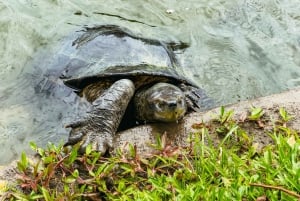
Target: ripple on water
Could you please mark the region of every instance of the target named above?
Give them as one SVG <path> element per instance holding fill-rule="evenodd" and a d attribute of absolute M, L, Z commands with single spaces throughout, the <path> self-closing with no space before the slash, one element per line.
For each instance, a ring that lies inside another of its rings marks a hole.
<path fill-rule="evenodd" d="M 81 29 L 83 25 L 104 24 L 113 24 L 125 26 L 138 35 L 147 38 L 159 39 L 163 41 L 180 41 L 191 44 L 189 48 L 179 53 L 179 59 L 184 68 L 179 70 L 189 77 L 205 90 L 209 96 L 216 100 L 217 105 L 229 103 L 278 92 L 287 87 L 299 86 L 300 64 L 299 47 L 300 17 L 299 13 L 300 5 L 297 0 L 286 1 L 266 0 L 223 1 L 217 0 L 197 1 L 193 0 L 181 1 L 167 1 L 163 0 L 145 1 L 108 1 L 104 4 L 96 1 L 89 1 L 79 0 L 71 4 L 67 1 L 48 1 L 33 0 L 29 1 L 5 1 L 5 7 L 0 8 L 0 56 L 0 81 L 0 136 L 0 145 L 6 153 L 0 153 L 0 160 L 8 161 L 17 151 L 27 148 L 29 140 L 34 140 L 44 144 L 48 141 L 57 142 L 68 135 L 62 126 L 82 113 L 80 103 L 74 93 L 66 94 L 66 89 L 57 79 L 57 67 L 66 60 L 63 58 L 53 65 L 54 78 L 45 74 L 49 69 L 48 61 L 52 55 L 57 55 L 61 47 L 64 36 Z M 44 55 L 38 59 L 37 54 L 44 49 Z M 33 59 L 33 65 L 24 65 L 27 61 Z M 78 11 L 82 11 L 83 15 L 72 15 Z M 25 73 L 31 73 L 32 77 Z"/>
<path fill-rule="evenodd" d="M 0 114 L 1 112 L 0 121 L 0 137 L 1 141 L 0 143 L 2 151 L 0 153 L 1 163 L 7 162 L 11 160 L 15 157 L 15 153 L 19 153 L 25 148 L 22 146 L 14 146 L 17 144 L 24 144 L 26 138 L 31 131 L 33 124 L 31 113 L 22 106 L 18 105 L 14 105 L 7 108 L 0 108 Z"/>

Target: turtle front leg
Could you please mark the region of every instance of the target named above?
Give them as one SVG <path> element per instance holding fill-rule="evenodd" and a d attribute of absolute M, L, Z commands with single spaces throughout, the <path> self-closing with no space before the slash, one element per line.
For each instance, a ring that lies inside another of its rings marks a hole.
<path fill-rule="evenodd" d="M 133 96 L 135 89 L 134 85 L 132 81 L 127 79 L 123 79 L 116 82 L 109 88 L 100 95 L 92 104 L 92 109 L 88 113 L 87 117 L 81 121 L 68 125 L 67 127 L 71 128 L 68 141 L 65 146 L 69 145 L 73 145 L 80 142 L 80 150 L 83 152 L 88 145 L 91 144 L 93 149 L 98 151 L 104 154 L 112 145 L 112 141 L 121 121 L 129 102 Z"/>

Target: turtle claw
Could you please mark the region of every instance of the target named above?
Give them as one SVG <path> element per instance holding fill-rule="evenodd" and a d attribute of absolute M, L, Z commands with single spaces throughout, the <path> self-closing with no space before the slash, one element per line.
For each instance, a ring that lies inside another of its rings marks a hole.
<path fill-rule="evenodd" d="M 98 134 L 98 133 L 93 132 L 91 128 L 89 128 L 89 125 L 85 124 L 82 122 L 78 122 L 73 124 L 67 125 L 71 130 L 69 135 L 68 142 L 63 145 L 65 146 L 74 145 L 78 143 L 80 144 L 80 150 L 79 148 L 80 153 L 85 153 L 85 149 L 86 149 L 88 145 L 92 144 L 92 150 L 98 151 L 102 154 L 104 154 L 111 146 L 112 148 L 112 136 L 106 135 L 108 136 L 103 136 Z"/>
<path fill-rule="evenodd" d="M 206 110 L 212 108 L 214 105 L 214 101 L 206 95 L 205 91 L 203 89 L 189 85 L 181 84 L 180 87 L 185 93 L 186 99 L 187 104 L 189 109 L 197 112 Z"/>
<path fill-rule="evenodd" d="M 68 142 L 65 143 L 64 146 L 74 145 L 79 142 L 81 141 L 81 140 L 84 136 L 84 129 L 83 129 L 86 122 L 81 121 L 77 121 L 69 124 L 64 127 L 67 128 L 71 128 L 71 130 L 69 134 Z"/>
<path fill-rule="evenodd" d="M 80 121 L 76 121 L 78 122 L 74 122 L 66 125 L 65 128 L 73 128 L 71 129 L 83 126 L 85 123 L 86 122 Z"/>
<path fill-rule="evenodd" d="M 112 137 L 104 138 L 99 136 L 98 134 L 94 133 L 91 132 L 84 136 L 85 137 L 81 140 L 80 147 L 80 152 L 83 153 L 84 153 L 87 147 L 87 146 L 91 145 L 92 150 L 94 150 L 100 152 L 102 155 L 106 153 L 112 146 Z"/>
<path fill-rule="evenodd" d="M 200 105 L 200 98 L 202 98 L 202 93 L 204 93 L 200 91 L 201 89 L 192 86 L 188 86 L 184 84 L 181 84 L 180 87 L 185 93 L 186 98 L 186 102 L 189 108 L 194 111 L 200 111 L 201 106 Z"/>

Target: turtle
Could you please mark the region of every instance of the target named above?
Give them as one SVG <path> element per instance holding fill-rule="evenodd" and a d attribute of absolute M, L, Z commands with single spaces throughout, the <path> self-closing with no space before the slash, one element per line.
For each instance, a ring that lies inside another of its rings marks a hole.
<path fill-rule="evenodd" d="M 63 71 L 60 77 L 63 81 L 65 85 L 73 89 L 77 94 L 90 103 L 90 108 L 83 117 L 67 125 L 66 128 L 70 128 L 69 136 L 65 146 L 73 145 L 79 143 L 81 152 L 91 143 L 93 149 L 98 151 L 104 154 L 112 148 L 112 143 L 115 133 L 119 130 L 126 129 L 141 123 L 162 122 L 168 123 L 180 121 L 184 115 L 191 111 L 198 111 L 202 109 L 203 105 L 203 100 L 207 97 L 204 91 L 194 83 L 185 77 L 180 72 L 181 68 L 176 56 L 176 52 L 183 50 L 189 45 L 181 42 L 166 42 L 142 37 L 133 33 L 126 28 L 115 25 L 100 25 L 102 26 L 85 27 L 73 42 L 62 51 L 68 58 L 64 60 Z"/>

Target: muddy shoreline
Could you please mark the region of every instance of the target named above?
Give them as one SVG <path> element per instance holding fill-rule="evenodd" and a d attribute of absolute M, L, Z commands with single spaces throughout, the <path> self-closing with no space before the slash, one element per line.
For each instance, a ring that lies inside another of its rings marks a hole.
<path fill-rule="evenodd" d="M 185 146 L 190 143 L 189 139 L 196 133 L 199 133 L 199 129 L 192 126 L 195 124 L 212 122 L 220 113 L 220 107 L 201 113 L 192 113 L 185 116 L 183 120 L 175 124 L 159 124 L 143 125 L 118 133 L 114 140 L 114 145 L 116 148 L 127 149 L 129 143 L 137 145 L 138 154 L 146 155 L 154 151 L 149 145 L 155 143 L 157 136 L 161 137 L 163 136 L 168 144 L 176 146 Z M 282 107 L 293 117 L 288 123 L 288 127 L 300 131 L 300 88 L 296 88 L 285 92 L 242 102 L 226 106 L 225 107 L 226 110 L 234 110 L 234 114 L 233 118 L 238 121 L 242 120 L 244 116 L 248 114 L 251 107 L 261 107 L 265 112 L 264 116 L 265 120 L 263 126 L 258 125 L 255 121 L 250 122 L 246 121 L 242 124 L 242 128 L 253 137 L 254 143 L 256 143 L 260 148 L 272 142 L 266 131 L 271 131 L 275 121 L 279 118 L 279 108 Z M 8 184 L 15 182 L 16 177 L 16 161 L 13 161 L 12 163 L 6 166 L 0 166 L 0 196 Z M 222 140 L 222 136 L 215 135 L 211 137 L 217 145 Z"/>
<path fill-rule="evenodd" d="M 263 109 L 265 113 L 264 116 L 265 120 L 263 128 L 254 121 L 250 122 L 249 121 L 242 123 L 242 128 L 253 137 L 254 142 L 260 147 L 262 147 L 268 144 L 272 141 L 266 133 L 272 129 L 275 120 L 279 118 L 279 108 L 282 107 L 294 118 L 287 123 L 289 127 L 296 130 L 300 130 L 300 88 L 296 88 L 285 92 L 255 99 L 225 106 L 225 110 L 234 110 L 234 120 L 239 121 L 249 114 L 251 107 L 259 107 Z M 193 137 L 193 133 L 199 133 L 199 129 L 194 129 L 192 128 L 194 124 L 204 123 L 208 123 L 214 120 L 220 113 L 220 107 L 204 112 L 198 113 L 196 112 L 186 115 L 182 121 L 177 124 L 161 124 L 143 125 L 118 133 L 115 139 L 115 147 L 124 147 L 128 146 L 128 143 L 135 144 L 139 153 L 141 154 L 150 153 L 149 144 L 154 143 L 157 137 L 165 133 L 166 139 L 168 143 L 175 145 L 183 146 L 188 145 L 188 141 L 189 137 Z M 216 144 L 222 140 L 222 136 L 216 134 L 210 137 L 212 138 Z"/>

